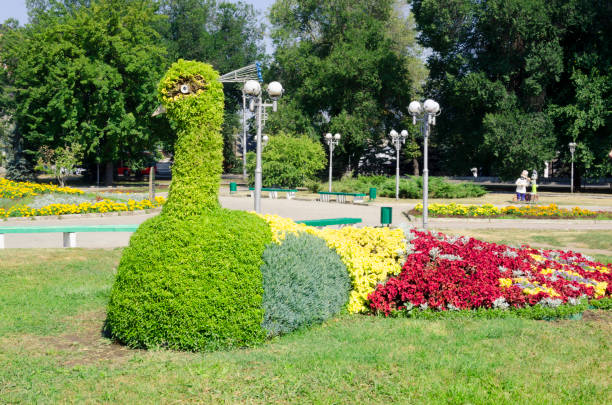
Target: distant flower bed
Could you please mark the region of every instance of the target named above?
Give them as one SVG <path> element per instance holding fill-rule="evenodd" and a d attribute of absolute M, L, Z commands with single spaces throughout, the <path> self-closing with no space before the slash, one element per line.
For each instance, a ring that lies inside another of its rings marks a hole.
<path fill-rule="evenodd" d="M 547 206 L 538 206 L 532 205 L 519 207 L 515 206 L 497 207 L 491 204 L 475 205 L 466 205 L 450 203 L 451 204 L 432 204 L 428 205 L 428 213 L 432 216 L 471 217 L 497 217 L 504 216 L 554 218 L 608 217 L 612 218 L 612 212 L 594 211 L 577 207 L 570 209 L 559 208 L 556 204 L 551 204 Z M 421 214 L 423 210 L 423 205 L 419 202 L 411 213 Z"/>
<path fill-rule="evenodd" d="M 0 218 L 19 217 L 50 216 L 76 214 L 117 212 L 143 210 L 161 206 L 165 203 L 164 197 L 156 197 L 154 201 L 144 200 L 140 201 L 130 200 L 126 202 L 118 202 L 106 199 L 96 202 L 84 202 L 77 204 L 64 204 L 60 203 L 47 205 L 40 208 L 33 208 L 26 205 L 17 205 L 6 209 L 0 208 Z"/>
<path fill-rule="evenodd" d="M 17 182 L 8 180 L 4 178 L 0 178 L 0 198 L 14 199 L 29 196 L 35 196 L 40 194 L 51 193 L 78 194 L 84 194 L 81 190 L 69 187 L 61 187 L 50 184 L 43 184 L 28 182 Z"/>
<path fill-rule="evenodd" d="M 532 307 L 556 308 L 562 305 L 582 305 L 583 300 L 608 298 L 612 297 L 612 264 L 604 265 L 578 253 L 554 250 L 538 250 L 527 247 L 514 248 L 465 237 L 451 237 L 437 233 L 428 233 L 412 230 L 408 238 L 407 259 L 400 274 L 389 278 L 384 284 L 380 284 L 370 296 L 370 307 L 373 312 L 388 315 L 395 313 L 409 314 L 415 311 L 441 311 L 495 309 L 501 310 Z"/>

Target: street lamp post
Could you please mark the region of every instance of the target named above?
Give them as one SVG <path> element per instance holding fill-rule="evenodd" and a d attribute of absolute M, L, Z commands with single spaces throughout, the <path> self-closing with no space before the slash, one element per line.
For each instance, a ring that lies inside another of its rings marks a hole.
<path fill-rule="evenodd" d="M 398 134 L 393 128 L 390 132 L 391 138 L 396 150 L 396 200 L 400 199 L 399 198 L 399 191 L 400 169 L 400 153 L 401 145 L 404 144 L 408 134 L 407 130 L 403 130 Z"/>
<path fill-rule="evenodd" d="M 333 160 L 332 159 L 334 147 L 338 145 L 340 138 L 341 140 L 341 135 L 337 132 L 333 137 L 331 133 L 327 133 L 325 136 L 325 140 L 329 147 L 329 192 L 332 192 L 332 164 Z"/>
<path fill-rule="evenodd" d="M 256 115 L 257 125 L 256 148 L 256 161 L 255 176 L 254 199 L 254 212 L 261 213 L 261 207 L 262 170 L 262 163 L 261 159 L 262 149 L 262 117 L 265 112 L 265 108 L 272 107 L 273 111 L 277 112 L 277 100 L 283 94 L 283 89 L 280 83 L 275 81 L 270 83 L 267 88 L 268 94 L 272 100 L 272 104 L 263 102 L 261 88 L 259 82 L 255 80 L 248 80 L 244 86 L 244 91 L 246 95 L 250 96 L 249 109 L 253 112 L 257 110 Z"/>
<path fill-rule="evenodd" d="M 570 178 L 571 186 L 571 193 L 574 193 L 574 155 L 577 144 L 574 142 L 570 142 L 568 145 L 570 150 L 571 156 L 571 180 Z"/>
<path fill-rule="evenodd" d="M 428 208 L 428 139 L 430 132 L 431 126 L 435 126 L 436 122 L 436 116 L 440 115 L 440 107 L 438 103 L 433 100 L 429 99 L 422 104 L 418 101 L 412 101 L 409 105 L 408 109 L 413 118 L 413 124 L 416 125 L 418 120 L 421 124 L 421 130 L 424 140 L 424 148 L 423 183 L 423 228 L 427 230 Z"/>

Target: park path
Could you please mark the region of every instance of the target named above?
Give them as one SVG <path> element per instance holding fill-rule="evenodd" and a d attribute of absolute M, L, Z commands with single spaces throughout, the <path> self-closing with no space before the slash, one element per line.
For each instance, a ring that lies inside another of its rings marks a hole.
<path fill-rule="evenodd" d="M 421 226 L 421 220 L 410 220 L 401 213 L 412 208 L 414 204 L 399 203 L 366 205 L 329 203 L 301 200 L 271 199 L 263 198 L 262 203 L 262 213 L 274 214 L 299 220 L 347 217 L 361 218 L 364 225 L 375 226 L 380 224 L 380 206 L 393 207 L 393 225 L 405 223 L 417 228 Z M 484 219 L 442 218 L 429 218 L 429 229 L 498 229 L 511 228 L 543 230 L 610 230 L 612 236 L 612 221 L 574 220 Z M 139 224 L 159 213 L 133 215 L 109 215 L 97 217 L 78 217 L 46 218 L 34 220 L 12 219 L 0 223 L 0 227 L 5 226 L 49 226 Z M 62 246 L 62 233 L 54 234 L 14 234 L 6 235 L 5 244 L 7 248 L 56 248 Z M 125 232 L 109 232 L 107 233 L 78 233 L 77 238 L 78 247 L 90 248 L 111 248 L 127 246 L 131 233 Z M 253 211 L 253 198 L 221 196 L 220 201 L 224 208 Z"/>

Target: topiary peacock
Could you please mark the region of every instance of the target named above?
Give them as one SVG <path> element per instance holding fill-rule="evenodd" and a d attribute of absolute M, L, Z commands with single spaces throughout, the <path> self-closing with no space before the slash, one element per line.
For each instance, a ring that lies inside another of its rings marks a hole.
<path fill-rule="evenodd" d="M 163 347 L 182 350 L 205 351 L 223 348 L 252 346 L 264 340 L 266 335 L 290 330 L 308 322 L 324 319 L 321 314 L 296 321 L 296 313 L 305 310 L 299 304 L 283 299 L 286 310 L 268 307 L 267 323 L 276 325 L 273 333 L 264 328 L 263 282 L 262 267 L 273 277 L 284 273 L 283 283 L 292 284 L 296 278 L 290 274 L 303 274 L 322 263 L 327 267 L 333 262 L 334 280 L 340 279 L 346 291 L 334 294 L 337 310 L 325 309 L 325 318 L 337 312 L 346 301 L 350 284 L 346 271 L 339 259 L 335 262 L 325 255 L 336 254 L 321 244 L 325 258 L 323 262 L 318 259 L 323 256 L 310 252 L 301 266 L 278 259 L 291 253 L 296 245 L 288 246 L 288 253 L 275 245 L 266 268 L 262 256 L 273 238 L 269 225 L 259 216 L 247 212 L 226 210 L 220 207 L 218 197 L 222 167 L 222 137 L 220 131 L 223 114 L 223 90 L 216 71 L 209 65 L 199 62 L 179 60 L 171 66 L 158 87 L 159 97 L 177 134 L 172 184 L 167 201 L 160 214 L 142 224 L 133 235 L 121 258 L 115 282 L 111 290 L 106 326 L 114 338 L 132 347 L 146 348 Z M 312 277 L 298 278 L 299 285 L 292 290 L 313 294 Z M 278 298 L 275 293 L 285 289 L 277 283 L 267 290 L 271 300 Z M 292 327 L 281 329 L 278 322 L 291 322 Z"/>

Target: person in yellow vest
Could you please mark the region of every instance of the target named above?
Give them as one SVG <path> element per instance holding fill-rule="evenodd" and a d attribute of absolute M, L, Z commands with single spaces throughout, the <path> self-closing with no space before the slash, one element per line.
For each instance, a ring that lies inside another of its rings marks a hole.
<path fill-rule="evenodd" d="M 537 173 L 534 171 L 531 178 L 531 189 L 530 202 L 534 202 L 538 200 L 537 191 Z"/>

